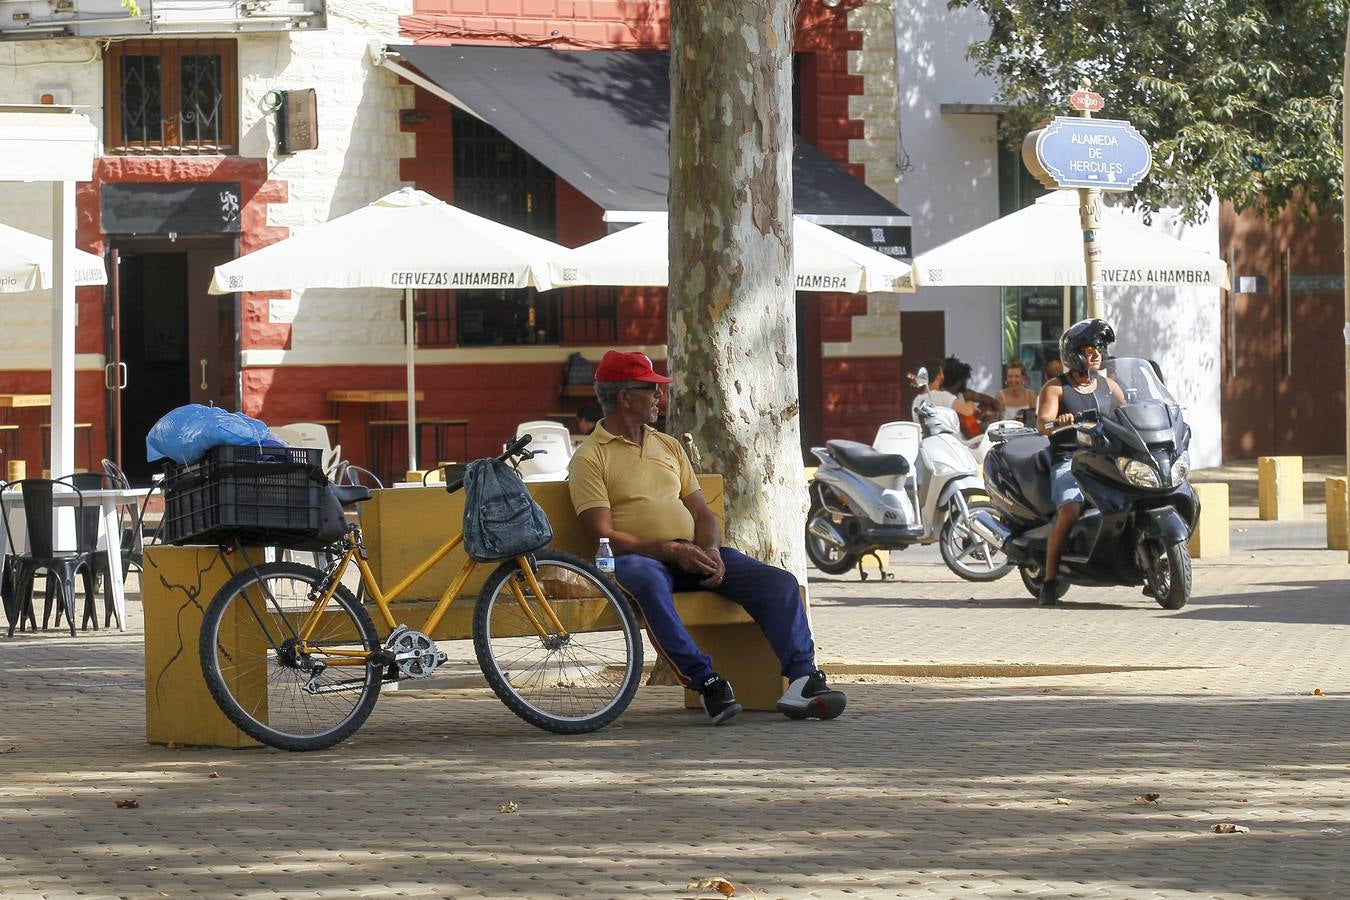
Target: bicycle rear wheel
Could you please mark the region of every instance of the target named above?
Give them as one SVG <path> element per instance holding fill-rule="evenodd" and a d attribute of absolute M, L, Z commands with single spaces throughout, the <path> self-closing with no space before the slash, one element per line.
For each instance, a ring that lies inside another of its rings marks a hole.
<path fill-rule="evenodd" d="M 533 555 L 536 581 L 545 597 L 547 609 L 513 560 L 500 565 L 485 582 L 474 611 L 473 636 L 478 662 L 488 682 L 503 703 L 525 721 L 554 733 L 575 734 L 597 730 L 612 722 L 627 708 L 639 686 L 644 655 L 639 628 L 627 599 L 589 563 L 571 554 L 550 551 Z M 560 633 L 548 615 L 550 609 L 565 629 Z M 547 635 L 542 638 L 531 619 L 542 624 Z M 517 587 L 529 612 L 528 616 L 516 594 Z"/>
<path fill-rule="evenodd" d="M 313 635 L 302 646 L 294 632 L 315 607 L 311 594 L 325 577 L 318 569 L 292 562 L 274 562 L 240 572 L 220 589 L 204 613 L 200 637 L 200 657 L 206 684 L 223 713 L 246 734 L 263 743 L 287 751 L 323 750 L 351 736 L 367 719 L 380 692 L 382 668 L 336 652 L 354 654 L 379 650 L 380 641 L 369 614 L 341 584 L 325 606 Z"/>

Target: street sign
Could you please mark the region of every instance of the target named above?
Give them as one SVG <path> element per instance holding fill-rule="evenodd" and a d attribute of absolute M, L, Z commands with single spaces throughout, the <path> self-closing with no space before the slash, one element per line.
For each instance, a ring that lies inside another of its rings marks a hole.
<path fill-rule="evenodd" d="M 1047 188 L 1084 188 L 1108 191 L 1126 191 L 1132 189 L 1147 173 L 1151 166 L 1151 151 L 1146 140 L 1128 121 L 1072 117 L 1056 117 L 1048 127 L 1030 132 L 1023 142 L 1023 159 L 1029 171 Z"/>
<path fill-rule="evenodd" d="M 1069 104 L 1072 109 L 1080 111 L 1095 112 L 1101 110 L 1104 106 L 1104 100 L 1100 94 L 1085 90 L 1078 90 L 1070 95 Z"/>

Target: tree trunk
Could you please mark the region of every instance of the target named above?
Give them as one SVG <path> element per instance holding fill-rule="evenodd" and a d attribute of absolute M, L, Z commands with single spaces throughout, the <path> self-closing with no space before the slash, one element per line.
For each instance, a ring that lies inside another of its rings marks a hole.
<path fill-rule="evenodd" d="M 669 364 L 674 383 L 667 418 L 672 435 L 691 434 L 703 455 L 704 469 L 725 477 L 727 542 L 760 559 L 784 566 L 804 580 L 803 529 L 806 497 L 800 451 L 793 271 L 791 257 L 792 164 L 791 69 L 796 7 L 792 0 L 671 0 L 671 64 Z"/>

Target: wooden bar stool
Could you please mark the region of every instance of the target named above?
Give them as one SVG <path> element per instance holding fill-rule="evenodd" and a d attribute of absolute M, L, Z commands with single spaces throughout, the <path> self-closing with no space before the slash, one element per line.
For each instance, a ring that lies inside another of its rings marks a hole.
<path fill-rule="evenodd" d="M 83 467 L 87 470 L 93 467 L 92 435 L 94 430 L 91 422 L 78 422 L 73 425 L 77 437 L 83 434 L 85 447 L 85 458 Z M 51 425 L 48 421 L 40 424 L 43 433 L 42 445 L 43 451 L 43 469 L 50 469 L 50 433 Z M 72 474 L 70 473 L 57 473 L 61 474 Z"/>

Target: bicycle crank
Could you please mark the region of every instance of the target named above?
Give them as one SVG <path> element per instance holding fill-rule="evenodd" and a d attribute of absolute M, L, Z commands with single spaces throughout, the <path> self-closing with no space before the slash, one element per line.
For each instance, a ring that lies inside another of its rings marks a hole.
<path fill-rule="evenodd" d="M 384 646 L 385 650 L 392 654 L 394 662 L 403 676 L 409 678 L 425 678 L 431 676 L 438 667 L 447 661 L 447 655 L 439 650 L 434 640 L 423 633 L 410 629 L 405 625 L 400 625 L 392 631 Z"/>

